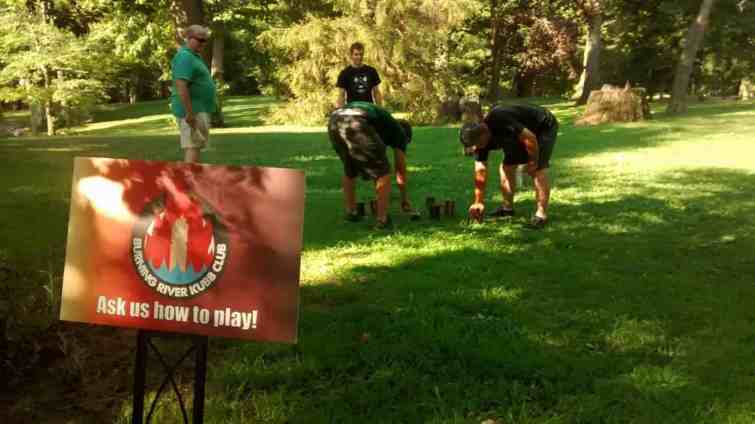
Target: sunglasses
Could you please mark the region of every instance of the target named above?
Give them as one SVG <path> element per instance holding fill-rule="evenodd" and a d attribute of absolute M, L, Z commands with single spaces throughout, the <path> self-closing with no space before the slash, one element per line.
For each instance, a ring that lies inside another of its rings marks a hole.
<path fill-rule="evenodd" d="M 209 40 L 206 38 L 191 37 L 193 38 L 199 42 L 201 43 L 205 43 Z"/>

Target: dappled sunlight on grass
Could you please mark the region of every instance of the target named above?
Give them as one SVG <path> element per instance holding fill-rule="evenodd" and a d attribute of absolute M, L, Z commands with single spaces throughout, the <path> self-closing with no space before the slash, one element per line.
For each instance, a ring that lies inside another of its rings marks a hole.
<path fill-rule="evenodd" d="M 148 131 L 150 133 L 160 133 L 177 132 L 177 128 L 175 123 L 175 119 L 172 115 L 166 114 L 160 115 L 153 115 L 130 119 L 92 123 L 76 130 L 77 133 L 86 134 L 96 132 L 100 134 L 109 133 L 114 129 L 122 131 L 129 131 L 137 133 L 143 133 Z"/>
<path fill-rule="evenodd" d="M 626 316 L 616 317 L 613 329 L 606 335 L 606 342 L 608 346 L 617 351 L 628 351 L 639 350 L 648 347 L 652 349 L 659 349 L 670 343 L 667 337 L 666 332 L 659 320 L 639 320 Z"/>
<path fill-rule="evenodd" d="M 689 384 L 693 384 L 696 382 L 691 381 L 689 377 L 679 372 L 679 370 L 667 366 L 663 367 L 655 366 L 641 366 L 636 368 L 627 376 L 627 380 L 632 384 L 640 391 L 646 394 L 652 394 L 661 391 L 675 390 L 683 387 Z"/>

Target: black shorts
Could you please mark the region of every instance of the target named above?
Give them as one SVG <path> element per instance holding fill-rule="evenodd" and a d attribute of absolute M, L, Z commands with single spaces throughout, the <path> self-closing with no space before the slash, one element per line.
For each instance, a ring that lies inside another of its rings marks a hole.
<path fill-rule="evenodd" d="M 558 122 L 555 117 L 551 116 L 553 120 L 549 120 L 544 127 L 535 134 L 537 138 L 539 151 L 538 164 L 537 169 L 545 169 L 549 168 L 549 163 L 557 137 L 559 127 Z M 512 151 L 505 152 L 503 163 L 505 165 L 513 165 L 524 164 L 528 162 L 529 157 L 525 148 L 517 143 L 517 148 Z"/>
<path fill-rule="evenodd" d="M 351 179 L 360 176 L 366 180 L 374 180 L 389 174 L 390 167 L 386 151 L 386 146 L 374 128 L 368 122 L 365 113 L 358 109 L 340 109 L 331 115 L 328 127 L 328 131 L 331 142 L 344 167 L 344 174 Z"/>

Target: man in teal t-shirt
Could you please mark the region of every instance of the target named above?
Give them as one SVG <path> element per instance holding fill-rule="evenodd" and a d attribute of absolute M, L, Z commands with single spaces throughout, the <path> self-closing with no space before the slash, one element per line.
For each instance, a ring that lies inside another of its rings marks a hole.
<path fill-rule="evenodd" d="M 199 25 L 192 25 L 185 30 L 185 43 L 178 51 L 172 61 L 172 78 L 173 82 L 171 100 L 171 108 L 178 122 L 180 134 L 180 144 L 185 153 L 183 158 L 187 162 L 198 162 L 200 150 L 208 147 L 209 139 L 210 116 L 216 109 L 216 88 L 208 68 L 199 53 L 207 43 L 209 38 L 209 29 Z"/>

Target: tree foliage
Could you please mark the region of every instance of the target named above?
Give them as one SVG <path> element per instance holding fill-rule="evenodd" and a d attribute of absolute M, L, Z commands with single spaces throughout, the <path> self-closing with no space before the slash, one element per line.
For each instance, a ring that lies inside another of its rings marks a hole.
<path fill-rule="evenodd" d="M 341 16 L 327 17 L 308 16 L 303 22 L 284 28 L 272 28 L 261 35 L 261 45 L 274 59 L 277 90 L 293 100 L 276 114 L 274 119 L 283 122 L 297 121 L 318 122 L 334 105 L 336 93 L 335 83 L 338 74 L 348 63 L 348 48 L 354 41 L 362 41 L 366 46 L 365 62 L 377 68 L 383 80 L 381 87 L 389 106 L 407 109 L 416 121 L 430 121 L 443 96 L 455 91 L 449 59 L 447 41 L 452 29 L 461 23 L 467 12 L 464 1 L 453 4 L 437 1 L 386 0 L 378 2 L 344 1 L 336 4 Z"/>
<path fill-rule="evenodd" d="M 7 101 L 21 101 L 29 105 L 41 105 L 45 110 L 48 134 L 54 134 L 57 124 L 71 125 L 79 123 L 87 117 L 88 113 L 97 102 L 105 98 L 104 86 L 98 74 L 99 66 L 98 58 L 89 51 L 86 41 L 54 25 L 42 4 L 32 4 L 28 8 L 17 3 L 6 4 L 4 12 L 0 17 L 0 23 L 6 30 L 0 36 L 0 47 L 5 65 L 0 72 L 0 99 Z"/>
<path fill-rule="evenodd" d="M 0 37 L 0 101 L 39 105 L 45 110 L 52 132 L 56 125 L 72 125 L 86 117 L 87 112 L 96 102 L 165 98 L 170 83 L 170 60 L 177 47 L 176 35 L 189 20 L 206 23 L 215 35 L 205 55 L 223 91 L 229 94 L 264 94 L 281 96 L 291 101 L 272 115 L 273 122 L 321 123 L 335 101 L 337 73 L 348 64 L 348 45 L 357 40 L 367 45 L 365 62 L 377 68 L 383 80 L 381 87 L 390 108 L 407 110 L 415 121 L 431 121 L 442 100 L 475 95 L 493 102 L 507 96 L 584 94 L 604 83 L 645 87 L 649 96 L 670 92 L 675 68 L 679 64 L 689 23 L 697 16 L 701 0 L 414 0 L 64 0 L 0 0 L 0 20 L 6 29 Z M 719 0 L 690 69 L 689 93 L 696 95 L 736 95 L 742 81 L 754 80 L 755 10 L 752 0 Z"/>

